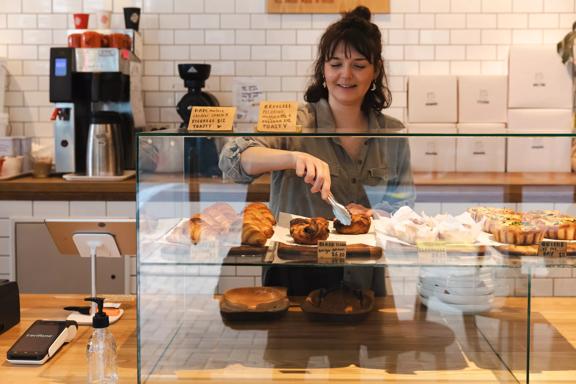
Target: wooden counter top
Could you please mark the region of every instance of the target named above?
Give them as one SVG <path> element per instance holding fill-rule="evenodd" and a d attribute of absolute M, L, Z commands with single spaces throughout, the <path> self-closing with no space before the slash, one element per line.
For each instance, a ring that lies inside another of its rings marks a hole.
<path fill-rule="evenodd" d="M 165 360 L 167 370 L 172 363 L 184 370 L 150 377 L 147 383 L 167 383 L 171 380 L 186 383 L 243 382 L 247 383 L 298 382 L 314 379 L 319 383 L 333 382 L 386 381 L 394 382 L 477 383 L 507 382 L 516 383 L 493 352 L 509 352 L 508 349 L 492 351 L 485 342 L 489 340 L 500 348 L 510 348 L 508 344 L 514 340 L 525 343 L 525 298 L 497 298 L 494 312 L 479 316 L 446 315 L 445 320 L 434 310 L 426 310 L 416 304 L 414 297 L 397 296 L 385 298 L 387 305 L 374 317 L 382 318 L 388 326 L 362 336 L 374 337 L 386 335 L 387 352 L 401 354 L 403 358 L 387 362 L 389 370 L 383 367 L 368 369 L 351 366 L 327 369 L 306 369 L 258 368 L 248 363 L 232 365 L 224 369 L 187 370 L 180 360 Z M 37 319 L 64 319 L 68 313 L 61 308 L 68 305 L 84 305 L 83 295 L 42 295 L 22 294 L 21 299 L 21 322 L 0 336 L 0 383 L 5 384 L 85 384 L 87 371 L 85 349 L 92 330 L 88 327 L 81 327 L 74 341 L 66 345 L 46 364 L 38 366 L 17 366 L 5 362 L 6 352 L 19 336 Z M 573 363 L 576 351 L 576 315 L 574 298 L 532 298 L 532 316 L 534 344 L 531 362 L 534 382 L 571 382 L 576 367 Z M 133 296 L 124 296 L 113 300 L 122 302 L 126 311 L 124 317 L 110 328 L 117 341 L 119 384 L 137 383 L 137 363 L 136 304 Z M 268 350 L 285 358 L 291 353 L 297 353 L 307 341 L 306 330 L 318 328 L 318 324 L 302 320 L 299 327 L 287 327 L 300 338 L 288 339 L 286 329 L 276 335 L 279 349 Z M 225 340 L 236 340 L 241 347 L 262 348 L 256 338 L 272 338 L 271 334 L 240 324 L 235 328 L 225 328 Z M 194 334 L 189 343 L 180 345 L 178 354 L 195 349 L 198 338 L 220 337 L 214 327 L 220 327 L 219 315 L 215 314 L 215 321 L 205 335 Z M 510 355 L 505 353 L 499 358 L 508 364 L 514 359 L 521 365 L 526 354 Z M 340 342 L 335 350 L 335 356 L 346 350 L 347 345 Z M 344 339 L 354 334 L 356 328 L 345 327 Z M 369 330 L 379 323 L 369 319 L 363 323 Z M 427 329 L 436 336 L 429 338 L 419 332 Z M 269 330 L 281 329 L 283 322 L 276 322 Z M 247 344 L 241 340 L 253 334 L 254 341 Z M 206 316 L 213 306 L 209 306 L 200 311 Z M 312 333 L 311 341 L 323 335 Z M 339 327 L 322 327 L 326 332 Z M 449 346 L 438 347 L 443 342 L 451 342 Z M 243 338 L 233 339 L 233 335 L 243 335 Z M 448 329 L 437 324 L 450 325 Z M 484 331 L 478 335 L 477 327 Z M 474 361 L 483 363 L 479 367 Z M 438 334 L 440 327 L 445 331 Z M 332 339 L 324 337 L 327 343 Z"/>
<path fill-rule="evenodd" d="M 63 310 L 63 306 L 78 305 L 87 305 L 83 300 L 84 295 L 50 295 L 22 294 L 20 298 L 21 310 L 21 322 L 0 336 L 0 383 L 5 384 L 37 384 L 48 383 L 85 384 L 87 375 L 86 345 L 91 334 L 91 327 L 83 326 L 79 328 L 76 337 L 73 342 L 64 345 L 61 349 L 53 358 L 43 365 L 36 366 L 14 365 L 5 361 L 7 351 L 24 331 L 36 320 L 64 320 L 70 312 Z M 136 304 L 135 298 L 131 296 L 113 297 L 116 302 L 121 302 L 125 312 L 124 316 L 116 323 L 109 327 L 116 340 L 118 353 L 117 358 L 119 383 L 128 383 L 132 384 L 137 382 L 137 367 Z"/>
<path fill-rule="evenodd" d="M 10 180 L 0 181 L 0 200 L 71 200 L 94 201 L 135 201 L 136 182 L 135 178 L 130 179 L 123 181 L 105 182 L 83 181 L 67 181 L 60 177 L 36 178 L 29 176 Z"/>
<path fill-rule="evenodd" d="M 93 201 L 136 201 L 136 178 L 123 181 L 111 182 L 77 181 L 67 181 L 59 177 L 41 178 L 24 177 L 6 181 L 0 181 L 0 200 L 70 200 Z M 414 176 L 415 186 L 428 189 L 442 189 L 460 187 L 504 187 L 508 196 L 521 196 L 523 186 L 542 187 L 558 186 L 572 188 L 576 187 L 576 173 L 498 173 L 494 172 L 474 173 L 450 172 L 424 173 L 416 172 Z M 248 186 L 249 200 L 256 200 L 265 201 L 269 199 L 269 176 L 263 176 Z M 218 178 L 196 178 L 190 182 L 189 188 L 191 200 L 198 199 L 199 186 L 208 186 L 235 185 L 229 181 L 224 182 Z M 145 182 L 154 184 L 171 183 L 181 183 L 183 179 L 181 174 L 156 174 L 144 178 Z M 216 192 L 228 193 L 225 189 L 219 188 Z"/>

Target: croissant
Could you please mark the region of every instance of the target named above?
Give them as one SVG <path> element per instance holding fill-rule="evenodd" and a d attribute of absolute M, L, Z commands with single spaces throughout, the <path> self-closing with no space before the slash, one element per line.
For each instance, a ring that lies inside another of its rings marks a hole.
<path fill-rule="evenodd" d="M 276 225 L 276 221 L 272 213 L 265 204 L 261 203 L 251 203 L 246 206 L 244 210 L 244 217 L 250 217 L 254 216 L 259 219 L 268 221 L 272 225 Z"/>
<path fill-rule="evenodd" d="M 337 233 L 342 234 L 350 234 L 354 235 L 367 233 L 369 231 L 371 223 L 371 218 L 361 214 L 353 214 L 352 217 L 351 224 L 347 226 L 342 224 L 339 220 L 334 220 L 334 227 Z"/>
<path fill-rule="evenodd" d="M 296 243 L 308 245 L 316 245 L 319 240 L 326 240 L 329 235 L 328 221 L 320 217 L 315 218 L 297 218 L 290 221 L 290 233 Z"/>
<path fill-rule="evenodd" d="M 210 206 L 203 211 L 202 218 L 208 225 L 218 232 L 222 233 L 226 233 L 229 229 L 233 222 L 238 218 L 238 214 L 236 212 L 229 204 L 225 203 L 217 203 Z"/>
<path fill-rule="evenodd" d="M 242 235 L 241 239 L 242 244 L 246 245 L 257 246 L 261 247 L 264 246 L 267 240 L 272 235 L 268 236 L 262 229 L 262 228 L 254 223 L 244 223 L 242 227 Z"/>
<path fill-rule="evenodd" d="M 190 239 L 193 244 L 198 244 L 202 240 L 208 241 L 211 240 L 216 240 L 218 236 L 218 232 L 212 227 L 205 222 L 200 214 L 197 214 L 191 217 L 188 224 L 188 231 Z"/>

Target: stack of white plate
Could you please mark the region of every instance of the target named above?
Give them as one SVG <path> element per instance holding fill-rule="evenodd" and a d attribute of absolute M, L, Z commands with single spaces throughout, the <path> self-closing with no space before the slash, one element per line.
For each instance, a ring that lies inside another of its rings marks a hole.
<path fill-rule="evenodd" d="M 493 268 L 485 267 L 422 267 L 418 285 L 418 292 L 421 302 L 429 308 L 445 312 L 452 312 L 470 314 L 485 312 L 491 309 L 494 296 Z"/>

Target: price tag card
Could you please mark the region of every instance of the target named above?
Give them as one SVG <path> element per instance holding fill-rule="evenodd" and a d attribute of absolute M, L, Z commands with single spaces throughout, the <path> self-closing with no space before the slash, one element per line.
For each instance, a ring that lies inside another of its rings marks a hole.
<path fill-rule="evenodd" d="M 300 132 L 301 128 L 296 125 L 298 104 L 297 102 L 278 102 L 262 101 L 259 106 L 259 114 L 257 126 L 257 131 L 262 132 Z"/>
<path fill-rule="evenodd" d="M 235 107 L 206 107 L 194 106 L 191 111 L 191 115 L 188 126 L 188 131 L 232 131 L 236 109 Z"/>
<path fill-rule="evenodd" d="M 318 241 L 318 247 L 317 251 L 318 263 L 325 264 L 341 264 L 345 263 L 346 259 L 346 241 Z"/>
<path fill-rule="evenodd" d="M 442 241 L 429 241 L 427 242 L 417 242 L 418 262 L 422 264 L 429 264 L 442 265 L 446 264 L 448 260 L 447 247 L 446 243 Z"/>
<path fill-rule="evenodd" d="M 539 246 L 538 251 L 538 256 L 547 257 L 553 257 L 558 258 L 567 256 L 567 249 L 568 243 L 564 241 L 542 241 Z"/>

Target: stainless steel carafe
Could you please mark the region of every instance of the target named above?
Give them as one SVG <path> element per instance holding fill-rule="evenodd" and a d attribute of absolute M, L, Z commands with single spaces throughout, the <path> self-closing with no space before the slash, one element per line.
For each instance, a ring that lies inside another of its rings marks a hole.
<path fill-rule="evenodd" d="M 92 113 L 91 122 L 89 129 L 87 144 L 87 153 L 86 170 L 87 176 L 97 177 L 98 176 L 119 176 L 123 174 L 124 168 L 122 160 L 121 123 L 122 121 L 119 113 L 110 111 L 100 111 Z"/>

